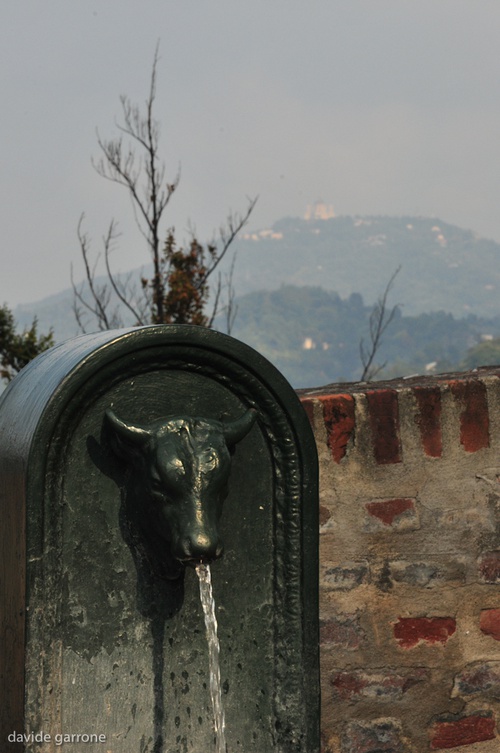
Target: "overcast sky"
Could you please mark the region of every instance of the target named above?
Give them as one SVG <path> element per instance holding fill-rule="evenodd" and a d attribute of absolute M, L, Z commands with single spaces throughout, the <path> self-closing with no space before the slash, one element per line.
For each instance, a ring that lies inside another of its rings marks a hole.
<path fill-rule="evenodd" d="M 160 41 L 156 116 L 161 123 L 163 152 L 170 177 L 181 167 L 181 181 L 166 218 L 182 236 L 191 221 L 202 238 L 210 236 L 230 210 L 244 209 L 247 196 L 260 195 L 250 226 L 261 230 L 284 216 L 303 216 L 307 205 L 321 198 L 339 214 L 430 215 L 500 240 L 500 2 L 494 0 L 132 0 L 3 0 L 0 26 L 1 132 L 1 254 L 0 303 L 30 302 L 68 287 L 71 261 L 80 276 L 76 228 L 81 212 L 96 248 L 112 216 L 122 228 L 121 248 L 115 252 L 116 267 L 126 270 L 146 262 L 124 191 L 100 178 L 91 167 L 91 155 L 97 156 L 96 127 L 104 138 L 114 136 L 120 93 L 141 104 L 146 98 L 155 46 Z"/>

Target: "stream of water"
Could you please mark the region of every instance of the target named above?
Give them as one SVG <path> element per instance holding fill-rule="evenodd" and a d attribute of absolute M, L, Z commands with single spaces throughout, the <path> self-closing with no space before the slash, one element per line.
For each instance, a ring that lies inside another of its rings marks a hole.
<path fill-rule="evenodd" d="M 216 746 L 216 753 L 226 753 L 224 709 L 222 703 L 222 695 L 219 658 L 220 650 L 217 632 L 217 621 L 215 611 L 215 604 L 212 589 L 210 565 L 200 564 L 195 567 L 199 579 L 200 597 L 203 609 L 208 646 L 209 664 L 210 690 L 213 712 Z"/>

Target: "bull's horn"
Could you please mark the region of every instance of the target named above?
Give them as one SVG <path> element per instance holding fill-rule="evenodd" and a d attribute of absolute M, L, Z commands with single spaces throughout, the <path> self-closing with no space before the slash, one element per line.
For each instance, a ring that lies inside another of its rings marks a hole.
<path fill-rule="evenodd" d="M 105 413 L 105 421 L 110 431 L 114 452 L 120 456 L 127 456 L 145 444 L 150 438 L 150 434 L 147 429 L 132 424 L 128 424 L 119 419 L 110 408 Z"/>
<path fill-rule="evenodd" d="M 254 409 L 250 409 L 239 418 L 229 423 L 223 423 L 223 432 L 227 445 L 231 447 L 238 443 L 251 429 L 257 417 L 257 413 Z"/>

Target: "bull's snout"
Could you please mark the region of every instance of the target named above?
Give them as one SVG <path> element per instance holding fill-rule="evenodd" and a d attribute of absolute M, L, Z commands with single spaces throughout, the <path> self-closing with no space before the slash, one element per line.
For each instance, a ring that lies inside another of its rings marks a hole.
<path fill-rule="evenodd" d="M 175 553 L 177 559 L 184 563 L 196 565 L 202 563 L 209 563 L 219 558 L 223 552 L 223 545 L 221 541 L 211 537 L 205 533 L 201 532 L 199 533 L 193 533 L 182 538 Z"/>

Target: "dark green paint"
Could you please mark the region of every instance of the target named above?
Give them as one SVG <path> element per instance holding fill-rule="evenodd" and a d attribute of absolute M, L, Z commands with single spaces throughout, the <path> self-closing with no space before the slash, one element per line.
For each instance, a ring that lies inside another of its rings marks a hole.
<path fill-rule="evenodd" d="M 0 454 L 2 519 L 6 521 L 4 583 L 9 577 L 15 585 L 5 597 L 6 628 L 13 637 L 12 647 L 2 646 L 6 690 L 25 687 L 2 713 L 2 735 L 23 726 L 32 730 L 50 727 L 49 733 L 105 732 L 112 753 L 204 753 L 213 747 L 205 637 L 194 571 L 187 567 L 184 579 L 168 580 L 160 576 L 141 553 L 127 505 L 127 473 L 111 449 L 102 420 L 108 409 L 132 425 L 148 426 L 160 418 L 176 416 L 199 417 L 224 424 L 236 421 L 250 409 L 257 411 L 257 422 L 235 447 L 220 524 L 226 553 L 211 566 L 217 605 L 229 753 L 316 752 L 319 747 L 318 610 L 318 527 L 317 464 L 314 438 L 297 396 L 282 376 L 255 351 L 229 337 L 205 329 L 186 326 L 160 326 L 84 336 L 55 347 L 35 360 L 13 381 L 0 402 Z"/>

